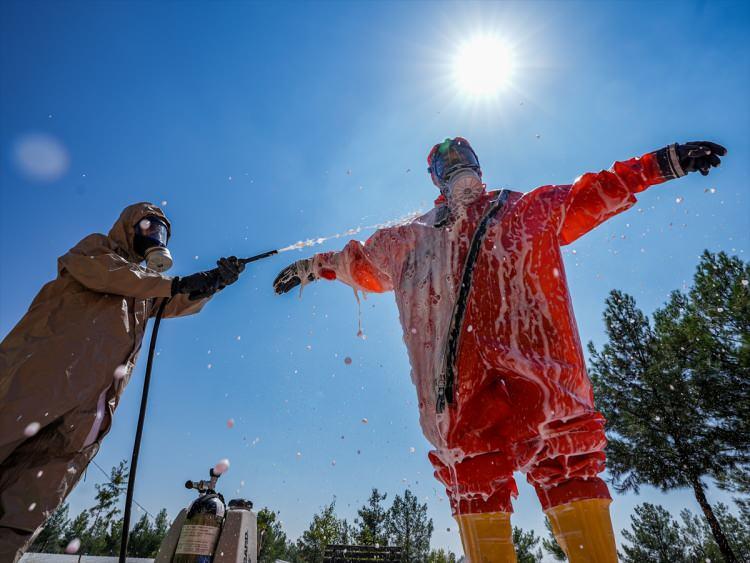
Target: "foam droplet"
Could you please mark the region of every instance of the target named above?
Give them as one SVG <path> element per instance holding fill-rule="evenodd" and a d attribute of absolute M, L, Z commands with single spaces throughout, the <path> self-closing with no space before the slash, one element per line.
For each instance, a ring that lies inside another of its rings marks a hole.
<path fill-rule="evenodd" d="M 216 475 L 220 475 L 229 470 L 230 463 L 228 459 L 224 458 L 217 463 L 214 468 L 214 472 Z"/>
<path fill-rule="evenodd" d="M 75 538 L 70 541 L 67 545 L 65 549 L 65 554 L 75 554 L 79 551 L 81 542 L 79 538 Z"/>
<path fill-rule="evenodd" d="M 114 378 L 118 380 L 120 380 L 126 377 L 128 373 L 128 370 L 127 365 L 120 365 L 115 368 L 114 373 Z"/>
<path fill-rule="evenodd" d="M 24 430 L 24 435 L 27 437 L 31 437 L 38 433 L 40 429 L 40 423 L 36 422 L 32 422 L 26 426 Z"/>

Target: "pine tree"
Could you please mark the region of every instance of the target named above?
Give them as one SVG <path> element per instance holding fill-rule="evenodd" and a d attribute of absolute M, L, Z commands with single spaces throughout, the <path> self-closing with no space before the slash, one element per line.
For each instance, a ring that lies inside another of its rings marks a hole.
<path fill-rule="evenodd" d="M 687 304 L 681 327 L 693 345 L 686 348 L 697 385 L 701 391 L 708 408 L 719 425 L 723 440 L 728 447 L 733 448 L 737 464 L 718 480 L 721 487 L 744 495 L 745 503 L 750 493 L 750 264 L 722 252 L 714 254 L 706 251 L 702 256 L 694 278 L 694 283 L 685 300 Z"/>
<path fill-rule="evenodd" d="M 623 536 L 630 545 L 626 544 L 622 546 L 624 554 L 622 558 L 623 563 L 668 563 L 683 562 L 687 559 L 684 546 L 680 536 L 680 528 L 668 511 L 661 506 L 645 503 L 635 507 L 635 514 L 631 516 L 631 529 L 622 531 Z"/>
<path fill-rule="evenodd" d="M 429 546 L 433 528 L 433 521 L 427 517 L 427 503 L 419 505 L 417 497 L 407 488 L 403 497 L 397 494 L 387 515 L 386 527 L 391 545 L 401 547 L 403 560 L 410 562 L 420 562 L 425 561 L 429 553 Z"/>
<path fill-rule="evenodd" d="M 70 523 L 68 517 L 69 508 L 67 503 L 63 503 L 46 520 L 42 529 L 35 539 L 28 551 L 40 553 L 62 553 L 67 544 L 63 544 L 63 539 L 65 531 Z"/>
<path fill-rule="evenodd" d="M 357 528 L 355 535 L 356 541 L 359 545 L 368 545 L 373 546 L 378 545 L 383 546 L 387 545 L 387 533 L 385 528 L 388 510 L 381 504 L 386 498 L 388 494 L 380 494 L 376 488 L 373 488 L 367 503 L 358 510 L 358 518 L 355 519 L 355 524 Z"/>
<path fill-rule="evenodd" d="M 144 513 L 140 518 L 130 532 L 128 543 L 128 556 L 135 557 L 152 558 L 156 556 L 161 543 L 165 536 L 168 530 L 168 525 L 166 509 L 162 509 L 157 515 L 152 523 L 148 515 Z M 120 531 L 122 526 L 122 519 L 118 521 Z"/>
<path fill-rule="evenodd" d="M 118 517 L 121 511 L 120 506 L 120 497 L 125 492 L 128 478 L 128 472 L 126 461 L 122 460 L 119 464 L 111 469 L 109 481 L 95 485 L 96 493 L 95 498 L 96 504 L 88 510 L 92 521 L 89 535 L 88 554 L 93 555 L 115 555 L 119 553 L 122 522 Z"/>
<path fill-rule="evenodd" d="M 325 549 L 328 545 L 340 543 L 342 538 L 342 525 L 336 516 L 335 511 L 335 500 L 323 508 L 320 513 L 313 516 L 313 520 L 308 529 L 303 534 L 297 543 L 299 554 L 303 560 L 309 563 L 322 563 Z"/>
<path fill-rule="evenodd" d="M 541 539 L 544 550 L 548 552 L 557 561 L 566 561 L 567 557 L 564 551 L 560 546 L 553 534 L 551 524 L 548 518 L 545 518 L 545 527 L 550 537 Z"/>
<path fill-rule="evenodd" d="M 456 563 L 456 556 L 453 552 L 444 550 L 443 548 L 436 549 L 431 550 L 427 558 L 427 563 Z"/>
<path fill-rule="evenodd" d="M 515 548 L 518 563 L 541 563 L 543 555 L 541 548 L 537 548 L 540 540 L 533 531 L 526 532 L 521 528 L 513 526 L 512 537 Z"/>
<path fill-rule="evenodd" d="M 716 543 L 708 523 L 704 517 L 694 514 L 689 510 L 685 509 L 680 514 L 683 523 L 681 527 L 681 540 L 687 551 L 690 563 L 703 563 L 709 560 L 719 562 L 722 558 L 720 549 Z M 734 552 L 740 561 L 750 561 L 750 521 L 734 515 L 730 512 L 728 507 L 722 503 L 718 503 L 715 508 L 716 516 L 720 523 Z"/>
<path fill-rule="evenodd" d="M 287 551 L 287 537 L 278 518 L 278 514 L 266 508 L 262 508 L 257 514 L 257 528 L 259 552 L 258 557 L 258 563 L 272 563 L 278 559 L 283 559 Z"/>
<path fill-rule="evenodd" d="M 702 478 L 709 477 L 720 483 L 731 483 L 733 473 L 747 467 L 749 453 L 747 434 L 740 434 L 748 425 L 748 371 L 746 367 L 750 338 L 746 330 L 747 296 L 748 288 L 745 284 L 750 267 L 723 255 L 703 254 L 694 287 L 687 295 L 675 290 L 665 306 L 654 313 L 654 326 L 636 306 L 634 298 L 615 290 L 607 300 L 604 318 L 609 341 L 599 352 L 589 343 L 591 373 L 599 407 L 609 422 L 608 466 L 618 491 L 637 490 L 641 484 L 650 484 L 665 490 L 691 486 L 726 562 L 735 563 L 737 559 L 705 494 Z M 721 289 L 707 278 L 721 279 L 726 308 L 716 304 Z M 708 315 L 712 307 L 721 317 L 721 324 Z"/>
<path fill-rule="evenodd" d="M 92 536 L 90 526 L 89 512 L 85 510 L 80 513 L 71 521 L 69 526 L 65 530 L 62 543 L 63 547 L 67 546 L 70 542 L 76 539 L 80 540 L 80 547 L 78 552 L 82 554 L 90 554 L 92 545 Z"/>

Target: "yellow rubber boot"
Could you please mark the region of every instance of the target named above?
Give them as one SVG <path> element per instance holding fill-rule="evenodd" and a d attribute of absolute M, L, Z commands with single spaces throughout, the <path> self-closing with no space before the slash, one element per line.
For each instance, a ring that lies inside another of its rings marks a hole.
<path fill-rule="evenodd" d="M 462 514 L 456 516 L 467 561 L 471 563 L 517 563 L 516 555 L 512 539 L 512 531 L 509 512 L 494 512 L 490 513 Z"/>
<path fill-rule="evenodd" d="M 566 554 L 570 563 L 614 563 L 618 562 L 615 540 L 609 512 L 610 499 L 587 499 L 553 507 L 545 512 L 550 521 L 555 538 Z"/>

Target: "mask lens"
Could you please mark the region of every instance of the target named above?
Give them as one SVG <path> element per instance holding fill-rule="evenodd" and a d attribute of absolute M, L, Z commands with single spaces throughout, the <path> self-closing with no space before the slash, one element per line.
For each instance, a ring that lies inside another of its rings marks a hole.
<path fill-rule="evenodd" d="M 467 142 L 455 139 L 449 143 L 443 143 L 435 153 L 433 159 L 432 167 L 436 176 L 444 183 L 447 179 L 447 175 L 454 170 L 460 168 L 475 167 L 479 168 L 479 164 L 475 154 Z"/>
<path fill-rule="evenodd" d="M 136 226 L 136 233 L 160 246 L 166 246 L 168 241 L 168 230 L 166 225 L 162 220 L 157 217 L 150 216 L 142 219 Z"/>

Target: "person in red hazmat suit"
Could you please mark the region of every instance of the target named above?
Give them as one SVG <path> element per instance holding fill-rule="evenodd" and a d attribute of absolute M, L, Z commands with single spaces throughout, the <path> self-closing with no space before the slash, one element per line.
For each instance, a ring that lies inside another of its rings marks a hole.
<path fill-rule="evenodd" d="M 197 313 L 214 293 L 237 280 L 244 266 L 233 257 L 221 259 L 215 269 L 180 278 L 162 273 L 173 263 L 167 245 L 171 225 L 162 211 L 150 203 L 140 203 L 127 207 L 107 235 L 89 234 L 58 260 L 57 278 L 43 287 L 24 316 L 0 344 L 0 562 L 17 561 L 41 525 L 72 490 L 108 433 L 116 407 L 134 366 L 149 317 L 153 317 L 164 299 L 169 299 L 162 316 L 175 317 Z"/>
<path fill-rule="evenodd" d="M 635 205 L 637 194 L 650 186 L 699 170 L 705 176 L 727 151 L 710 141 L 677 144 L 616 164 L 606 171 L 584 174 L 571 185 L 547 185 L 526 193 L 485 190 L 478 158 L 466 139 L 456 137 L 434 146 L 428 157 L 430 177 L 442 193 L 431 211 L 409 223 L 379 230 L 365 244 L 351 240 L 341 252 L 321 253 L 286 267 L 273 284 L 278 294 L 315 279 L 337 279 L 363 292 L 394 291 L 417 392 L 422 430 L 435 449 L 428 454 L 438 480 L 445 485 L 468 559 L 474 562 L 515 562 L 516 558 L 511 537 L 511 499 L 518 495 L 513 473 L 521 470 L 535 489 L 555 535 L 571 562 L 609 563 L 618 560 L 609 512 L 610 494 L 599 474 L 605 469 L 605 420 L 595 407 L 569 295 L 560 247 L 569 244 L 607 219 Z"/>

